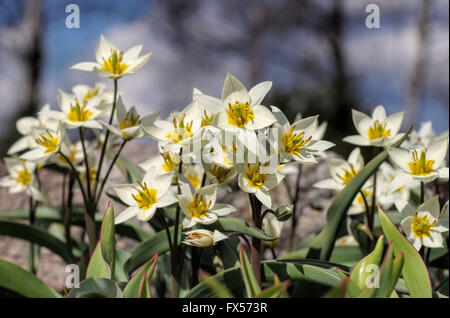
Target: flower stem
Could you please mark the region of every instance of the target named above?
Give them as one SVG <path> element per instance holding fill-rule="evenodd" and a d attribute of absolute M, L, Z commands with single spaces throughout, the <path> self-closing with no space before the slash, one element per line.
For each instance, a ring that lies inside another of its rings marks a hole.
<path fill-rule="evenodd" d="M 29 201 L 29 221 L 30 225 L 34 225 L 35 221 L 35 214 L 37 206 L 37 201 L 35 205 L 33 198 L 30 194 Z M 37 271 L 35 261 L 35 250 L 34 245 L 32 242 L 30 245 L 30 268 L 32 273 L 36 275 Z"/>
<path fill-rule="evenodd" d="M 298 169 L 298 172 L 296 182 L 295 191 L 292 204 L 293 204 L 292 217 L 291 225 L 288 243 L 288 251 L 292 251 L 295 236 L 295 232 L 296 230 L 298 221 L 296 213 L 298 200 L 299 200 L 300 187 L 300 183 L 302 174 L 302 166 L 300 165 Z"/>
<path fill-rule="evenodd" d="M 118 151 L 112 161 L 103 179 L 99 190 L 96 197 L 95 204 L 97 206 L 101 196 L 103 190 L 107 180 L 113 168 L 115 163 L 120 155 L 120 154 L 128 140 L 124 139 Z M 100 172 L 96 173 L 99 174 L 99 173 Z"/>
<path fill-rule="evenodd" d="M 425 200 L 425 183 L 421 181 L 420 184 L 421 188 L 420 197 L 420 204 L 423 204 Z"/>
<path fill-rule="evenodd" d="M 89 166 L 89 162 L 85 145 L 85 140 L 84 131 L 83 127 L 79 127 L 79 133 L 83 151 L 84 156 L 84 160 L 86 172 L 87 195 L 87 196 L 90 201 L 92 198 L 91 185 L 90 170 Z"/>
<path fill-rule="evenodd" d="M 89 250 L 91 256 L 95 248 L 97 241 L 97 234 L 94 216 L 91 212 L 91 205 L 77 171 L 73 165 L 69 158 L 60 151 L 59 150 L 59 154 L 64 158 L 71 168 L 76 179 L 79 185 L 80 189 L 82 193 L 85 210 L 85 220 L 86 230 L 88 235 L 89 245 Z M 94 213 L 95 215 L 95 208 Z"/>
<path fill-rule="evenodd" d="M 255 277 L 259 285 L 261 285 L 261 240 L 253 237 L 251 242 L 252 247 L 251 252 L 252 266 Z M 249 198 L 252 210 L 252 217 L 254 226 L 261 230 L 262 229 L 261 206 L 259 202 L 253 193 L 249 193 Z"/>
<path fill-rule="evenodd" d="M 106 151 L 107 144 L 109 137 L 110 133 L 109 129 L 106 129 L 105 136 L 103 142 L 98 165 L 97 170 L 95 184 L 94 189 L 94 193 L 96 193 L 99 182 L 99 178 L 104 158 Z M 113 105 L 108 123 L 111 125 L 113 120 L 114 114 L 116 107 L 117 94 L 118 90 L 117 79 L 114 79 L 114 90 L 113 101 Z"/>
<path fill-rule="evenodd" d="M 174 226 L 173 249 L 171 254 L 172 272 L 172 298 L 179 298 L 179 287 L 178 254 L 179 249 L 178 246 L 178 234 L 180 218 L 180 206 L 181 205 L 177 204 L 176 209 L 176 213 Z M 180 160 L 178 168 L 178 176 L 182 175 L 182 147 L 180 150 Z M 178 178 L 177 193 L 181 195 L 181 190 L 179 182 L 179 177 Z"/>

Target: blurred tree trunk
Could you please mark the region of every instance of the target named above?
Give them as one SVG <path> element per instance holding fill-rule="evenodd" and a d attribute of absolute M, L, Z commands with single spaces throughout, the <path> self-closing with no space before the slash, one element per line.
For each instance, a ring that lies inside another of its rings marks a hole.
<path fill-rule="evenodd" d="M 18 24 L 18 28 L 22 31 L 21 38 L 23 46 L 19 49 L 13 48 L 14 53 L 22 62 L 25 75 L 23 83 L 18 87 L 17 91 L 20 95 L 19 100 L 18 111 L 7 122 L 4 135 L 0 141 L 0 154 L 3 158 L 9 146 L 20 136 L 16 129 L 16 121 L 21 117 L 34 115 L 38 108 L 39 102 L 39 83 L 42 66 L 42 40 L 43 36 L 42 31 L 42 0 L 34 0 L 32 1 L 26 1 L 24 9 L 22 21 Z"/>
<path fill-rule="evenodd" d="M 429 24 L 432 2 L 431 0 L 422 0 L 421 12 L 418 18 L 417 25 L 418 37 L 416 54 L 411 75 L 408 82 L 406 101 L 407 112 L 406 119 L 407 125 L 416 124 L 418 113 L 419 104 L 423 89 L 426 65 L 426 46 L 429 30 Z"/>

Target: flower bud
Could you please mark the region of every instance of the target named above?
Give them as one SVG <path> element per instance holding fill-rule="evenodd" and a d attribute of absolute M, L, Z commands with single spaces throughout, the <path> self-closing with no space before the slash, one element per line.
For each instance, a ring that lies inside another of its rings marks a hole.
<path fill-rule="evenodd" d="M 291 216 L 293 212 L 293 205 L 291 204 L 289 205 L 283 205 L 278 208 L 275 212 L 275 215 L 278 221 L 284 222 L 288 220 Z"/>

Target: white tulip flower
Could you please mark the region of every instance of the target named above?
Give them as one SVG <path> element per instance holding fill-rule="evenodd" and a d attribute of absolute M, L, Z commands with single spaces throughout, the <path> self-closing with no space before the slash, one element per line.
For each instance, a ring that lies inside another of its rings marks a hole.
<path fill-rule="evenodd" d="M 402 207 L 398 207 L 405 218 L 401 221 L 401 226 L 406 236 L 416 249 L 419 250 L 423 246 L 435 248 L 443 247 L 443 240 L 442 233 L 449 231 L 448 217 L 447 213 L 448 205 L 447 203 L 440 214 L 439 198 L 436 196 L 426 201 L 416 209 L 407 203 Z"/>
<path fill-rule="evenodd" d="M 183 232 L 185 239 L 181 242 L 184 244 L 196 247 L 209 247 L 215 245 L 220 241 L 227 239 L 229 237 L 216 230 L 213 232 L 203 229 L 198 229 L 191 231 Z"/>
<path fill-rule="evenodd" d="M 274 126 L 274 128 L 278 129 L 278 145 L 282 162 L 294 160 L 303 164 L 313 164 L 318 162 L 315 156 L 322 156 L 323 152 L 334 146 L 334 143 L 313 138 L 317 136 L 317 120 L 318 116 L 313 116 L 298 120 L 291 125 L 286 117 L 278 107 L 271 106 L 272 111 L 274 114 L 277 121 Z"/>
<path fill-rule="evenodd" d="M 92 72 L 99 76 L 108 78 L 117 79 L 129 74 L 133 74 L 139 68 L 146 64 L 152 53 L 151 52 L 144 55 L 139 55 L 142 49 L 143 45 L 138 45 L 131 48 L 124 53 L 120 51 L 117 47 L 109 41 L 102 35 L 101 36 L 99 41 L 97 44 L 95 52 L 96 62 L 82 62 L 74 65 L 70 68 L 74 69 Z"/>
<path fill-rule="evenodd" d="M 57 130 L 53 131 L 48 129 L 35 135 L 36 147 L 24 153 L 19 158 L 26 160 L 34 162 L 42 162 L 46 160 L 51 156 L 59 151 L 63 142 L 64 138 L 64 129 L 60 125 Z"/>
<path fill-rule="evenodd" d="M 227 130 L 234 131 L 241 129 L 247 129 L 254 130 L 264 128 L 270 126 L 275 122 L 275 118 L 268 108 L 260 104 L 261 102 L 272 86 L 272 82 L 263 82 L 255 86 L 248 91 L 242 83 L 235 77 L 228 72 L 222 90 L 222 97 L 219 99 L 206 95 L 197 95 L 196 98 L 209 113 L 217 114 L 217 119 L 215 123 L 219 128 Z"/>
<path fill-rule="evenodd" d="M 149 126 L 153 124 L 157 118 L 158 113 L 154 113 L 140 118 L 136 111 L 135 107 L 131 107 L 127 112 L 121 96 L 117 99 L 116 108 L 116 114 L 115 112 L 118 127 L 109 124 L 101 120 L 99 122 L 116 135 L 121 136 L 125 140 L 130 140 L 136 138 L 140 138 L 144 137 L 144 132 L 141 126 Z"/>
<path fill-rule="evenodd" d="M 183 222 L 183 228 L 189 228 L 197 224 L 213 224 L 220 216 L 224 216 L 236 211 L 236 210 L 233 206 L 226 204 L 216 203 L 217 189 L 217 185 L 215 184 L 209 185 L 196 191 L 190 183 L 180 182 L 181 194 L 177 196 L 180 208 L 185 215 Z"/>
<path fill-rule="evenodd" d="M 426 122 L 422 122 L 419 131 L 417 132 L 413 130 L 410 134 L 409 138 L 402 144 L 402 147 L 407 148 L 411 148 L 415 146 L 421 146 L 427 148 L 437 139 L 444 138 L 448 138 L 450 132 L 444 132 L 437 137 L 433 130 L 431 121 Z"/>
<path fill-rule="evenodd" d="M 443 179 L 449 179 L 449 167 L 442 167 L 448 150 L 448 138 L 440 138 L 435 141 L 427 148 L 423 148 L 419 147 L 408 150 L 400 148 L 388 148 L 388 152 L 391 160 L 395 164 L 402 170 L 394 179 L 390 185 L 390 191 L 394 191 L 410 183 L 414 180 L 422 182 L 430 182 L 438 178 Z"/>
<path fill-rule="evenodd" d="M 360 146 L 375 146 L 379 147 L 390 146 L 399 140 L 404 135 L 399 133 L 404 116 L 403 112 L 396 113 L 389 116 L 386 115 L 386 111 L 382 105 L 378 105 L 374 110 L 371 117 L 359 111 L 352 109 L 352 116 L 355 127 L 359 134 L 350 136 L 344 138 L 343 141 Z"/>
<path fill-rule="evenodd" d="M 0 179 L 0 186 L 9 188 L 9 193 L 12 194 L 19 193 L 25 191 L 32 197 L 36 200 L 42 200 L 42 195 L 38 188 L 38 183 L 35 177 L 36 164 L 32 162 L 19 159 L 20 158 L 9 158 L 4 158 L 6 168 L 8 172 L 8 175 Z"/>
<path fill-rule="evenodd" d="M 142 181 L 135 184 L 118 185 L 114 187 L 114 189 L 119 198 L 129 207 L 119 214 L 115 220 L 116 225 L 136 216 L 140 221 L 147 221 L 153 217 L 157 208 L 165 207 L 177 202 L 175 195 L 170 188 L 172 181 L 172 175 L 170 174 L 154 175 L 153 170 L 144 175 Z"/>
<path fill-rule="evenodd" d="M 107 91 L 105 83 L 97 83 L 93 87 L 86 85 L 82 84 L 76 85 L 72 88 L 72 92 L 79 101 L 88 100 L 94 98 L 98 98 L 99 102 L 98 108 L 102 109 L 109 108 L 112 104 L 114 99 L 114 95 L 113 91 Z"/>

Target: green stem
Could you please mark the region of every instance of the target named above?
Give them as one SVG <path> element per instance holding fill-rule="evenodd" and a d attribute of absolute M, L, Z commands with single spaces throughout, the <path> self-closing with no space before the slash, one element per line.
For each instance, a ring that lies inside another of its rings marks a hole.
<path fill-rule="evenodd" d="M 252 266 L 255 277 L 259 285 L 261 285 L 261 240 L 253 237 L 251 243 L 252 247 L 251 252 Z M 252 210 L 252 217 L 254 226 L 261 230 L 262 228 L 261 207 L 256 197 L 253 193 L 249 193 L 249 198 Z"/>
<path fill-rule="evenodd" d="M 296 227 L 297 229 L 298 219 L 296 213 L 298 200 L 299 200 L 300 187 L 300 183 L 302 174 L 302 167 L 303 166 L 299 165 L 298 171 L 293 202 L 292 218 L 290 231 L 288 243 L 288 251 L 292 251 L 294 242 Z"/>
<path fill-rule="evenodd" d="M 35 221 L 35 213 L 37 205 L 36 203 L 35 205 L 33 199 L 30 195 L 29 200 L 29 221 L 30 225 L 34 225 Z M 34 245 L 32 242 L 30 245 L 30 264 L 31 272 L 36 275 L 37 271 L 35 261 L 35 252 Z"/>
<path fill-rule="evenodd" d="M 87 194 L 88 198 L 90 201 L 92 197 L 91 186 L 89 162 L 85 145 L 84 131 L 83 127 L 79 127 L 79 133 L 83 151 L 84 156 L 84 160 L 86 172 L 86 176 Z"/>
<path fill-rule="evenodd" d="M 421 188 L 420 199 L 420 204 L 423 204 L 425 200 L 425 183 L 421 181 L 420 184 Z"/>
<path fill-rule="evenodd" d="M 174 230 L 173 245 L 173 250 L 171 254 L 172 268 L 172 298 L 179 298 L 179 277 L 178 275 L 180 271 L 178 271 L 178 250 L 179 252 L 178 243 L 178 234 L 180 218 L 180 206 L 178 203 L 176 209 L 175 221 L 174 226 L 175 226 Z M 180 160 L 178 168 L 178 176 L 181 176 L 182 172 L 182 164 L 183 166 L 182 157 L 182 149 L 181 147 L 179 157 L 180 155 Z M 181 189 L 179 183 L 179 179 L 178 177 L 177 193 L 181 195 Z"/>
<path fill-rule="evenodd" d="M 99 190 L 96 197 L 95 203 L 96 207 L 99 201 L 103 190 L 107 180 L 113 168 L 115 163 L 119 157 L 124 147 L 128 140 L 124 139 L 118 151 L 112 161 L 103 179 Z"/>
<path fill-rule="evenodd" d="M 94 189 L 94 193 L 98 192 L 97 191 L 97 186 L 98 188 L 100 174 L 103 162 L 106 151 L 107 144 L 109 137 L 110 133 L 109 129 L 106 129 L 105 136 L 103 142 L 98 165 L 97 170 Z M 116 107 L 117 94 L 118 90 L 117 79 L 114 79 L 114 90 L 113 101 L 113 105 L 108 123 L 111 125 L 113 120 L 114 114 Z"/>
<path fill-rule="evenodd" d="M 81 180 L 79 176 L 77 171 L 68 157 L 59 150 L 59 154 L 64 158 L 71 168 L 76 179 L 79 185 L 80 189 L 82 193 L 85 210 L 85 220 L 86 230 L 88 235 L 89 245 L 89 251 L 91 255 L 95 248 L 97 241 L 97 235 L 95 222 L 94 215 L 90 213 L 91 209 L 90 204 Z M 94 212 L 95 215 L 95 209 Z"/>

